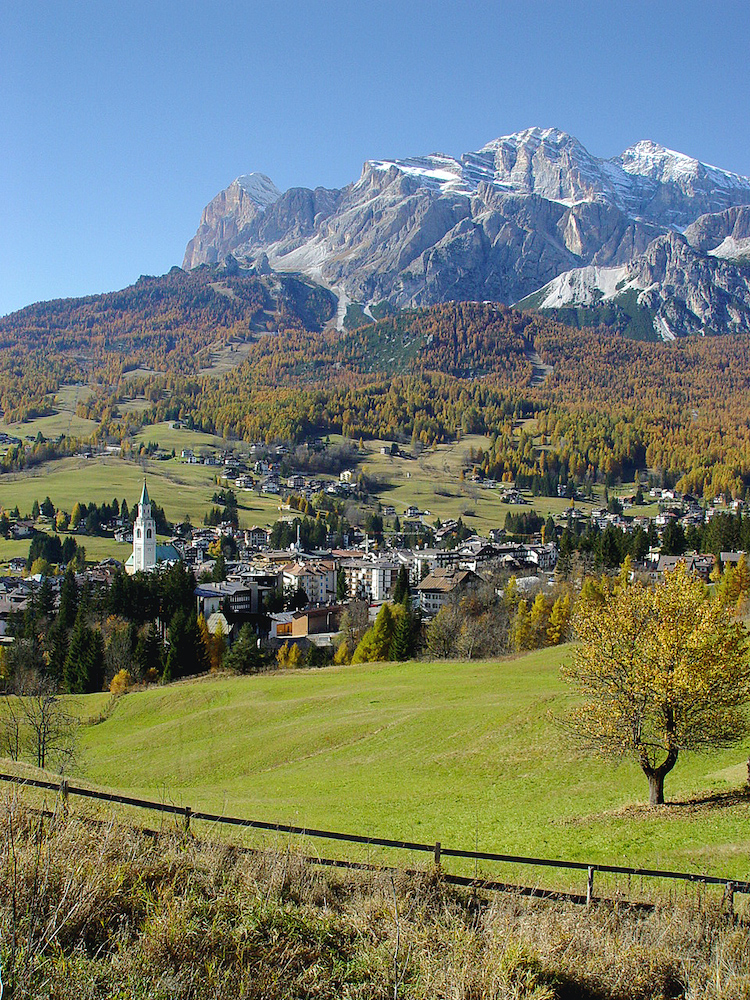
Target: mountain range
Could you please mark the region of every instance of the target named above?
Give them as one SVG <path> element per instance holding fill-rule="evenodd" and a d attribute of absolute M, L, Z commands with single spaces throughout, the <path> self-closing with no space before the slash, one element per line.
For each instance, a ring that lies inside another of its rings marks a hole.
<path fill-rule="evenodd" d="M 455 300 L 493 301 L 571 314 L 581 323 L 609 321 L 638 336 L 671 338 L 682 334 L 750 330 L 750 179 L 703 163 L 650 141 L 641 141 L 610 160 L 595 157 L 575 138 L 554 128 L 532 128 L 495 140 L 458 158 L 442 154 L 365 162 L 360 178 L 342 189 L 292 188 L 282 193 L 265 174 L 253 173 L 240 176 L 205 207 L 197 233 L 187 245 L 183 266 L 187 269 L 233 257 L 241 266 L 302 273 L 338 294 L 340 321 L 350 300 L 360 304 L 367 315 L 374 305 L 417 306 Z"/>

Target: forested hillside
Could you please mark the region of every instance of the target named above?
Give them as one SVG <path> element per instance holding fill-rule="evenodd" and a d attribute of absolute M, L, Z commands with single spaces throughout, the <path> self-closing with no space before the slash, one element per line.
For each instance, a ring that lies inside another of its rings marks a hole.
<path fill-rule="evenodd" d="M 415 443 L 423 447 L 475 432 L 491 437 L 491 445 L 476 458 L 477 474 L 551 490 L 561 483 L 599 479 L 611 483 L 647 470 L 686 490 L 710 497 L 724 491 L 738 496 L 750 482 L 750 337 L 691 338 L 672 343 L 639 343 L 605 328 L 579 331 L 541 316 L 487 303 L 453 303 L 394 313 L 351 330 L 332 328 L 335 299 L 325 290 L 293 276 L 263 275 L 205 266 L 187 274 L 176 269 L 163 278 L 144 278 L 124 291 L 103 296 L 38 304 L 0 321 L 0 401 L 7 422 L 52 410 L 55 390 L 67 382 L 87 382 L 92 392 L 78 407 L 79 416 L 98 421 L 97 441 L 120 443 L 145 424 L 170 419 L 232 439 L 299 442 L 326 433 Z M 205 374 L 217 349 L 244 344 L 235 366 Z M 24 449 L 13 453 L 13 469 L 24 465 Z"/>
<path fill-rule="evenodd" d="M 210 363 L 212 351 L 230 342 L 284 329 L 318 330 L 333 314 L 336 299 L 323 288 L 291 276 L 261 276 L 224 266 L 220 268 L 202 267 L 188 273 L 176 268 L 161 277 L 141 277 L 135 284 L 120 291 L 99 295 L 37 303 L 0 319 L 0 407 L 7 423 L 48 411 L 51 402 L 44 398 L 67 381 L 92 381 L 108 388 L 130 371 L 142 368 L 156 372 L 191 375 Z"/>

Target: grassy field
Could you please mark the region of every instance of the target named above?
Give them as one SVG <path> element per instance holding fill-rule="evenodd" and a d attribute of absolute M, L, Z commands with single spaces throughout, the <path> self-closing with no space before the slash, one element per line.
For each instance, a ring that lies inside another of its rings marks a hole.
<path fill-rule="evenodd" d="M 284 823 L 501 852 L 750 876 L 750 799 L 728 795 L 744 782 L 749 745 L 708 757 L 685 757 L 667 779 L 666 794 L 681 804 L 648 809 L 646 780 L 634 764 L 613 765 L 575 756 L 552 717 L 563 714 L 572 699 L 559 677 L 559 663 L 570 651 L 565 647 L 498 662 L 378 664 L 277 673 L 250 678 L 212 678 L 129 694 L 119 702 L 108 720 L 83 730 L 83 776 L 93 783 L 149 798 L 165 799 L 197 808 Z"/>
<path fill-rule="evenodd" d="M 170 451 L 174 448 L 179 457 L 181 449 L 191 449 L 197 454 L 203 451 L 212 451 L 227 447 L 227 442 L 220 437 L 199 431 L 187 429 L 183 427 L 175 428 L 170 421 L 144 426 L 134 437 L 136 443 L 157 442 L 162 449 Z M 245 452 L 249 450 L 249 446 L 244 442 L 232 442 L 232 446 L 236 451 Z"/>
<path fill-rule="evenodd" d="M 430 511 L 427 521 L 462 517 L 465 524 L 478 533 L 485 533 L 493 528 L 503 528 L 507 513 L 534 509 L 545 518 L 550 514 L 559 519 L 570 506 L 570 500 L 554 497 L 527 497 L 530 506 L 513 506 L 501 502 L 502 487 L 492 489 L 460 479 L 460 471 L 468 465 L 470 449 L 489 448 L 489 439 L 473 434 L 451 444 L 438 445 L 415 458 L 380 454 L 381 446 L 390 442 L 372 441 L 364 442 L 365 454 L 361 459 L 361 469 L 379 482 L 374 494 L 384 504 L 392 504 L 400 517 L 411 504 Z M 594 503 L 576 501 L 577 508 L 587 512 L 602 502 L 603 490 L 599 489 Z"/>
<path fill-rule="evenodd" d="M 26 422 L 3 424 L 2 428 L 6 433 L 21 438 L 35 438 L 40 431 L 46 438 L 57 438 L 62 434 L 76 437 L 87 438 L 97 430 L 98 422 L 79 417 L 75 413 L 78 402 L 86 399 L 90 393 L 89 387 L 84 385 L 67 385 L 61 387 L 55 397 L 56 413 Z"/>
<path fill-rule="evenodd" d="M 11 510 L 17 505 L 22 514 L 28 514 L 35 499 L 41 502 L 48 495 L 56 507 L 71 512 L 76 501 L 100 503 L 126 499 L 130 506 L 138 500 L 145 476 L 152 500 L 164 508 L 169 520 L 180 522 L 187 513 L 195 524 L 202 523 L 204 515 L 211 506 L 211 498 L 216 490 L 215 477 L 220 470 L 215 467 L 185 464 L 177 458 L 166 461 L 143 460 L 137 463 L 112 456 L 91 459 L 69 458 L 39 466 L 27 472 L 0 476 L 0 506 Z M 238 496 L 240 525 L 271 524 L 279 517 L 280 498 L 242 492 Z M 7 557 L 0 541 L 0 560 Z"/>

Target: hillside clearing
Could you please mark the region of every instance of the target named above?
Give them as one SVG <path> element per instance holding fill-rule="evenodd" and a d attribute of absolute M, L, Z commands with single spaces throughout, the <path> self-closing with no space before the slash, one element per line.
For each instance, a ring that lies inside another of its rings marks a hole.
<path fill-rule="evenodd" d="M 690 800 L 718 796 L 703 810 L 681 807 L 642 808 L 648 794 L 644 777 L 634 764 L 612 765 L 574 756 L 554 721 L 572 702 L 558 674 L 565 647 L 498 662 L 378 664 L 199 680 L 133 693 L 121 700 L 107 720 L 82 731 L 83 777 L 96 785 L 225 814 L 296 825 L 484 850 L 652 867 L 668 867 L 748 878 L 750 798 L 719 796 L 742 786 L 749 745 L 707 757 L 682 757 L 667 784 L 667 799 Z"/>

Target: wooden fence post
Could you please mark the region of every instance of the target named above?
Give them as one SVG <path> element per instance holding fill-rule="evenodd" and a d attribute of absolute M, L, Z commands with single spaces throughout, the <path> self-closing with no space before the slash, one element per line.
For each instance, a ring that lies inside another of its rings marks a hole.
<path fill-rule="evenodd" d="M 184 812 L 184 830 L 186 836 L 190 833 L 190 829 L 191 807 L 186 806 Z"/>
<path fill-rule="evenodd" d="M 63 778 L 60 783 L 60 792 L 62 800 L 62 807 L 63 815 L 67 815 L 68 807 L 68 798 L 69 792 L 67 779 Z"/>
<path fill-rule="evenodd" d="M 591 903 L 593 898 L 594 875 L 595 869 L 589 865 L 587 873 L 587 881 L 586 904 L 588 907 Z"/>
<path fill-rule="evenodd" d="M 729 881 L 726 885 L 725 892 L 725 899 L 726 897 L 728 911 L 730 915 L 734 915 L 734 895 L 735 887 L 733 882 Z"/>
<path fill-rule="evenodd" d="M 435 868 L 439 875 L 441 868 L 441 841 L 436 841 L 434 849 L 434 860 Z"/>

